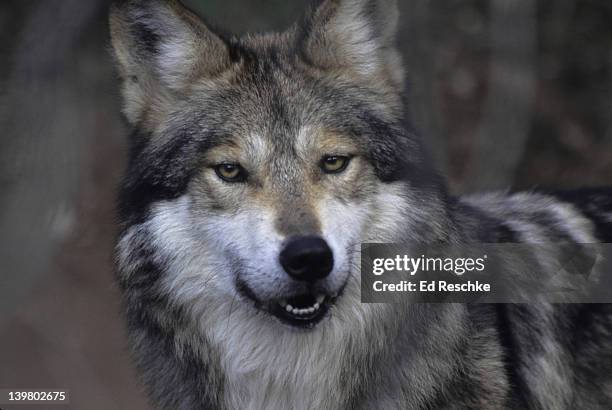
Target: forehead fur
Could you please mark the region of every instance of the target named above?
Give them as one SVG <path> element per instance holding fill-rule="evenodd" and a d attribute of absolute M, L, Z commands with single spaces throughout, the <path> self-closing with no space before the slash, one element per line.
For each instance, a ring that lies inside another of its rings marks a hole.
<path fill-rule="evenodd" d="M 210 30 L 199 17 L 181 5 L 177 0 L 128 0 L 117 4 L 112 9 L 110 21 L 113 50 L 124 82 L 125 114 L 131 123 L 148 122 L 153 128 L 159 124 L 150 113 L 156 117 L 163 116 L 164 109 L 173 105 L 175 99 L 196 83 L 228 77 L 236 68 L 249 61 L 274 62 L 281 60 L 289 66 L 300 66 L 313 74 L 323 74 L 341 81 L 352 81 L 377 90 L 384 95 L 385 102 L 399 104 L 398 97 L 403 85 L 401 63 L 395 45 L 397 12 L 394 0 L 326 0 L 312 7 L 303 20 L 282 34 L 247 35 L 241 38 L 227 38 Z"/>

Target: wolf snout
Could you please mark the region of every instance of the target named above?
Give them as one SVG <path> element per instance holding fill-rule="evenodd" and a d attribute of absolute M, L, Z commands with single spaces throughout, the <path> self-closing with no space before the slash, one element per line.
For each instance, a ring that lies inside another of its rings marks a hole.
<path fill-rule="evenodd" d="M 286 273 L 296 280 L 308 282 L 314 282 L 328 276 L 332 271 L 334 262 L 332 250 L 324 239 L 317 236 L 298 236 L 290 239 L 280 253 L 279 258 L 281 264 Z"/>

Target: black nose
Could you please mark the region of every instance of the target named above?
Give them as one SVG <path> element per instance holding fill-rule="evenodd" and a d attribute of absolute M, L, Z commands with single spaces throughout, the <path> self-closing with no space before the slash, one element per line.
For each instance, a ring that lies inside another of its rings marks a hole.
<path fill-rule="evenodd" d="M 286 272 L 292 277 L 297 280 L 312 282 L 327 277 L 332 270 L 333 266 L 333 255 L 331 250 L 325 240 L 315 236 L 304 236 L 292 238 L 280 253 L 280 262 Z"/>

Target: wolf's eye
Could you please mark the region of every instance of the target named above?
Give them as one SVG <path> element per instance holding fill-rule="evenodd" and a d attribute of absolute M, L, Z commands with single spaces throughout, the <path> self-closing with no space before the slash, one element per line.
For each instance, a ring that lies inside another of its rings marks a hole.
<path fill-rule="evenodd" d="M 350 158 L 346 156 L 325 156 L 321 162 L 321 167 L 325 173 L 332 174 L 336 174 L 341 172 L 345 170 L 348 165 L 350 161 Z"/>
<path fill-rule="evenodd" d="M 245 181 L 246 177 L 246 171 L 238 164 L 220 164 L 213 167 L 218 177 L 227 182 L 241 182 Z"/>

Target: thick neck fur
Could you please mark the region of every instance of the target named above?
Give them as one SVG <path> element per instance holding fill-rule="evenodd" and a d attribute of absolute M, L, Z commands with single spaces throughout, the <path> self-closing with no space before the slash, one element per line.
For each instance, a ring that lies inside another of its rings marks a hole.
<path fill-rule="evenodd" d="M 202 317 L 202 326 L 206 328 L 210 345 L 206 350 L 215 352 L 216 365 L 209 363 L 220 370 L 217 389 L 224 392 L 214 408 L 241 409 L 327 409 L 354 408 L 420 408 L 435 397 L 437 388 L 447 383 L 457 371 L 455 354 L 467 339 L 467 311 L 459 305 L 414 306 L 376 305 L 357 305 L 350 309 L 338 305 L 337 314 L 311 331 L 295 330 L 275 323 L 269 318 L 238 308 L 233 311 L 230 318 L 212 323 Z M 201 359 L 205 363 L 212 358 L 207 352 Z M 210 312 L 209 318 L 214 318 L 217 314 Z"/>

